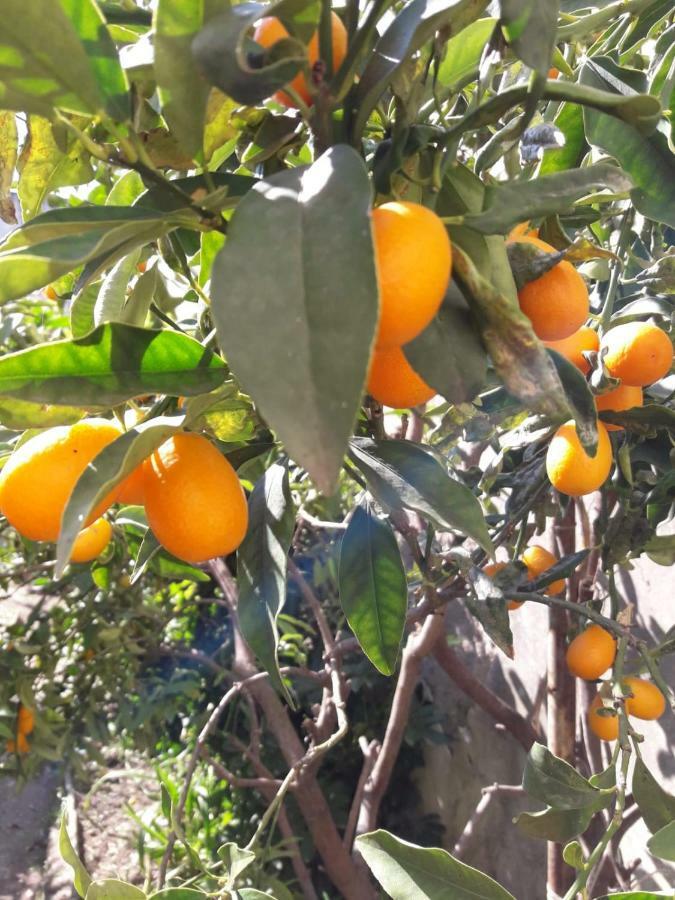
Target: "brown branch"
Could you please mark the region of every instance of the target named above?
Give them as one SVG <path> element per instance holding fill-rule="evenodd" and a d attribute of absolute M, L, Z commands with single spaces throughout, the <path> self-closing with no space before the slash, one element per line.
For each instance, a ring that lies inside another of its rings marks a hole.
<path fill-rule="evenodd" d="M 364 735 L 359 740 L 359 745 L 362 751 L 364 759 L 361 771 L 353 797 L 347 822 L 343 836 L 343 845 L 351 851 L 357 824 L 359 812 L 366 784 L 381 750 L 381 743 L 375 740 L 368 742 Z"/>
<path fill-rule="evenodd" d="M 519 742 L 527 752 L 537 739 L 537 733 L 530 722 L 507 703 L 491 691 L 473 675 L 455 651 L 448 646 L 444 634 L 434 647 L 434 654 L 436 661 L 456 685 L 482 709 L 496 721 L 505 727 Z"/>
<path fill-rule="evenodd" d="M 466 824 L 462 833 L 455 844 L 452 855 L 461 859 L 475 834 L 480 821 L 486 812 L 491 802 L 492 798 L 498 794 L 519 796 L 525 792 L 521 785 L 502 785 L 496 783 L 482 789 L 482 795 L 475 809 Z"/>
<path fill-rule="evenodd" d="M 443 620 L 442 616 L 430 615 L 419 630 L 410 635 L 403 651 L 402 660 L 388 722 L 381 750 L 364 788 L 356 829 L 357 836 L 374 829 L 377 825 L 380 806 L 389 784 L 407 725 L 414 692 L 419 680 L 423 660 L 434 645 L 443 629 Z"/>

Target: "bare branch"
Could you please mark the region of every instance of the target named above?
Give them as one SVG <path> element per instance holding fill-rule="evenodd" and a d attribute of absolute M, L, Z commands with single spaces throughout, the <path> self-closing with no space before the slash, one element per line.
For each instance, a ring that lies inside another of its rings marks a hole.
<path fill-rule="evenodd" d="M 358 817 L 365 787 L 381 749 L 381 743 L 375 740 L 369 741 L 362 735 L 359 739 L 359 745 L 362 751 L 364 759 L 361 771 L 353 797 L 346 827 L 343 836 L 343 843 L 346 849 L 351 850 L 355 834 Z"/>

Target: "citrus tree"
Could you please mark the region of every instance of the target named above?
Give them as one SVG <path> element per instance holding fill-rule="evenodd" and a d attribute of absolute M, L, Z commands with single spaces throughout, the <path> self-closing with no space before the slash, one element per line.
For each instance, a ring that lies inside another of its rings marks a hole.
<path fill-rule="evenodd" d="M 0 210 L 9 232 L 0 248 L 3 356 L 0 360 L 2 582 L 7 595 L 30 583 L 46 595 L 25 620 L 6 627 L 0 656 L 3 770 L 27 777 L 47 759 L 67 759 L 76 772 L 114 736 L 163 759 L 160 807 L 146 846 L 155 863 L 144 890 L 87 873 L 62 826 L 61 848 L 82 898 L 278 897 L 509 898 L 509 890 L 453 855 L 379 826 L 394 820 L 384 812 L 426 661 L 431 659 L 527 750 L 522 786 L 539 810 L 518 817 L 523 837 L 549 841 L 548 892 L 559 897 L 634 896 L 617 848 L 629 796 L 647 825 L 654 857 L 675 859 L 675 804 L 642 761 L 640 722 L 660 717 L 674 700 L 659 663 L 675 646 L 672 633 L 650 646 L 633 630 L 641 611 L 617 589 L 616 572 L 642 553 L 671 566 L 673 392 L 671 327 L 673 294 L 675 29 L 670 1 L 383 0 L 249 2 L 5 0 L 0 58 Z M 532 603 L 547 605 L 553 638 L 546 729 L 530 722 L 473 676 L 448 638 L 444 610 L 461 604 L 503 655 L 514 657 L 510 616 L 526 616 Z"/>

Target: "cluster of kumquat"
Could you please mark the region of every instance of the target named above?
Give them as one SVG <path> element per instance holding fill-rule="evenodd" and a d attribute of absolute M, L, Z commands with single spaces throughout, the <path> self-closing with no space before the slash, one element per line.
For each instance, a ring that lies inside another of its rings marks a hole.
<path fill-rule="evenodd" d="M 598 624 L 591 624 L 569 643 L 566 659 L 569 671 L 577 677 L 590 681 L 600 679 L 614 663 L 617 646 L 615 636 Z M 628 715 L 643 720 L 655 720 L 664 713 L 666 705 L 665 697 L 657 686 L 646 680 L 632 676 L 626 676 L 620 680 L 622 695 L 625 699 L 625 710 Z M 605 701 L 604 692 L 598 692 L 589 707 L 588 718 L 589 727 L 598 738 L 608 741 L 617 740 L 619 733 L 619 721 L 610 696 Z"/>
<path fill-rule="evenodd" d="M 103 514 L 115 503 L 144 505 L 149 525 L 160 543 L 173 555 L 192 564 L 231 553 L 242 542 L 248 523 L 247 501 L 236 474 L 229 462 L 205 436 L 192 433 L 177 433 L 163 444 L 97 504 L 74 542 L 70 562 L 87 562 L 99 557 L 112 538 L 112 527 Z M 122 434 L 122 427 L 111 420 L 91 418 L 69 426 L 57 426 L 29 439 L 15 450 L 0 474 L 0 509 L 12 526 L 25 538 L 35 541 L 55 542 L 59 539 L 65 507 L 78 480 L 99 453 Z"/>
<path fill-rule="evenodd" d="M 532 545 L 524 551 L 520 560 L 526 567 L 528 580 L 532 581 L 542 575 L 559 561 L 553 553 L 538 545 Z M 560 593 L 565 589 L 565 583 L 562 578 L 553 582 L 545 588 L 544 592 L 551 597 Z M 508 564 L 503 561 L 486 565 L 483 570 L 485 574 L 492 578 L 505 568 Z M 524 601 L 510 598 L 507 602 L 509 612 L 521 607 Z"/>
<path fill-rule="evenodd" d="M 620 412 L 643 405 L 643 388 L 666 375 L 672 366 L 673 350 L 670 338 L 662 329 L 651 323 L 631 322 L 618 325 L 610 329 L 600 338 L 592 328 L 584 324 L 589 316 L 589 295 L 583 278 L 567 260 L 562 260 L 540 277 L 525 284 L 518 293 L 521 309 L 530 320 L 535 333 L 550 348 L 560 353 L 587 375 L 591 369 L 585 353 L 597 352 L 609 376 L 620 381 L 618 386 L 596 397 L 596 410 Z M 554 487 L 562 493 L 572 496 L 581 496 L 597 490 L 609 476 L 613 460 L 612 447 L 608 431 L 620 431 L 622 426 L 598 422 L 599 441 L 596 454 L 592 457 L 587 454 L 579 439 L 575 423 L 570 420 L 557 430 L 548 448 L 546 463 L 548 477 Z M 526 222 L 511 233 L 509 240 L 529 243 L 547 252 L 554 252 L 555 248 L 541 240 Z"/>
<path fill-rule="evenodd" d="M 20 704 L 18 710 L 16 718 L 16 723 L 15 738 L 7 740 L 6 745 L 7 752 L 22 755 L 27 754 L 30 749 L 30 744 L 27 737 L 34 731 L 35 720 L 33 712 L 25 704 Z"/>

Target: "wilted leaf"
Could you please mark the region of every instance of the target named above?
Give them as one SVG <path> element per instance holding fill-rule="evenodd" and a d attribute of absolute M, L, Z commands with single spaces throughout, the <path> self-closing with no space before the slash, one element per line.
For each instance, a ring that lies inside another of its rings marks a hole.
<path fill-rule="evenodd" d="M 500 650 L 512 659 L 514 655 L 513 642 L 506 599 L 502 590 L 493 583 L 490 578 L 477 568 L 471 568 L 468 575 L 473 592 L 464 599 L 469 610 L 481 624 L 486 634 Z"/>

